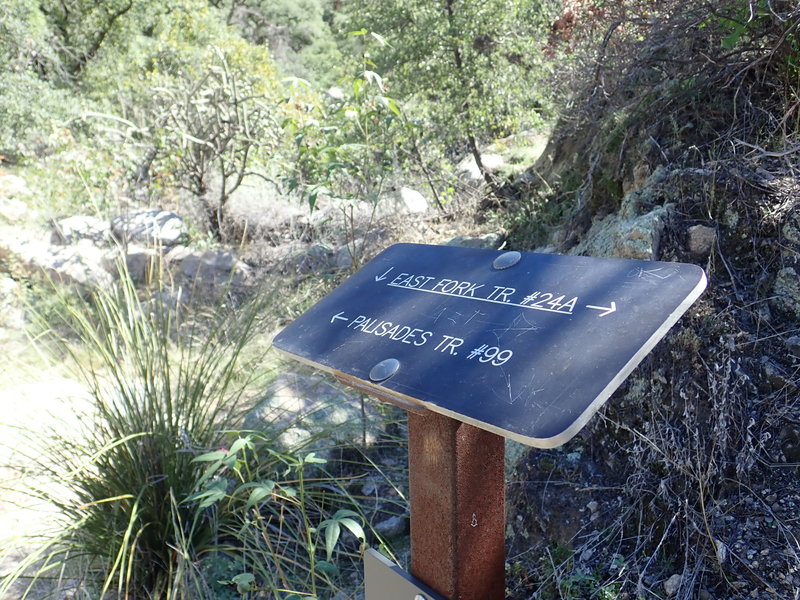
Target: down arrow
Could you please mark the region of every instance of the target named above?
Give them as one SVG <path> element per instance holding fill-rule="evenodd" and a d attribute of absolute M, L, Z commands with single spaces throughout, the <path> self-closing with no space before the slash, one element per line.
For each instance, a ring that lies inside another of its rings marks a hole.
<path fill-rule="evenodd" d="M 387 278 L 388 273 L 392 271 L 394 267 L 390 267 L 386 272 L 379 276 L 375 276 L 374 278 L 376 282 L 378 282 L 383 280 Z"/>

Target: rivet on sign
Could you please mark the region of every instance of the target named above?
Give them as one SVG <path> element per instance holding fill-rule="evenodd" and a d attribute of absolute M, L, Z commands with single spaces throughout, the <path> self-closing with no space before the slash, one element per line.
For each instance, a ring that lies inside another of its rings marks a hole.
<path fill-rule="evenodd" d="M 516 251 L 509 251 L 498 256 L 493 262 L 493 267 L 498 270 L 501 270 L 509 268 L 517 264 L 521 259 L 521 253 Z"/>
<path fill-rule="evenodd" d="M 396 374 L 400 366 L 400 362 L 396 359 L 390 358 L 382 361 L 373 366 L 369 374 L 370 380 L 377 383 L 383 382 Z"/>

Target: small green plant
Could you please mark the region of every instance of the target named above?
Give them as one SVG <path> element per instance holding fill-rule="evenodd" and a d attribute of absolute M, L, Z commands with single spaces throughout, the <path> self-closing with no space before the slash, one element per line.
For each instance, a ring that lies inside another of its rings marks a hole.
<path fill-rule="evenodd" d="M 265 591 L 278 600 L 294 593 L 303 598 L 316 597 L 323 590 L 335 592 L 343 572 L 342 562 L 351 568 L 359 561 L 361 544 L 365 541 L 364 517 L 352 509 L 356 505 L 337 480 L 323 472 L 325 461 L 313 452 L 298 457 L 274 451 L 274 441 L 252 432 L 234 440 L 229 449 L 221 449 L 195 457 L 194 462 L 207 465 L 198 482 L 197 489 L 184 502 L 195 508 L 194 525 L 202 528 L 203 523 L 213 523 L 219 538 L 207 550 L 217 557 L 221 555 L 236 563 L 241 572 L 217 584 L 234 587 L 240 594 L 255 590 Z M 345 531 L 352 535 L 352 543 L 345 547 L 343 536 Z"/>

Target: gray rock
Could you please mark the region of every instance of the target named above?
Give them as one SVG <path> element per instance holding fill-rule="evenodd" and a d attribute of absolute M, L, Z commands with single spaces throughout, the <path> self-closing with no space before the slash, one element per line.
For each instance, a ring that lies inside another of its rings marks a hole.
<path fill-rule="evenodd" d="M 76 215 L 56 221 L 51 231 L 50 240 L 51 244 L 67 245 L 74 244 L 81 240 L 87 240 L 97 244 L 105 244 L 111 239 L 111 227 L 108 221 L 91 216 L 85 215 Z"/>
<path fill-rule="evenodd" d="M 15 256 L 29 271 L 42 273 L 58 282 L 88 286 L 108 286 L 113 282 L 114 278 L 107 268 L 108 262 L 107 253 L 87 240 L 82 240 L 71 246 L 55 246 L 39 240 L 10 237 L 0 241 L 0 247 Z"/>
<path fill-rule="evenodd" d="M 688 229 L 688 248 L 690 252 L 700 256 L 707 256 L 713 248 L 716 238 L 716 229 L 703 225 L 694 225 Z"/>
<path fill-rule="evenodd" d="M 129 245 L 125 250 L 125 260 L 126 268 L 131 278 L 135 282 L 145 282 L 152 279 L 155 274 L 156 268 L 160 260 L 160 255 L 155 249 L 142 247 L 135 245 Z"/>
<path fill-rule="evenodd" d="M 173 212 L 159 209 L 140 209 L 126 213 L 114 218 L 111 223 L 112 233 L 120 240 L 124 242 L 135 242 L 151 246 L 163 246 L 168 247 L 188 241 L 188 234 L 183 219 Z"/>
<path fill-rule="evenodd" d="M 335 251 L 334 264 L 337 270 L 346 270 L 352 268 L 354 265 L 354 260 L 353 253 L 358 253 L 360 249 L 363 249 L 363 238 L 355 241 L 351 244 L 345 244 L 341 246 Z"/>
<path fill-rule="evenodd" d="M 379 488 L 378 484 L 374 481 L 367 481 L 362 488 L 362 494 L 365 496 L 373 496 L 378 492 Z"/>
<path fill-rule="evenodd" d="M 795 384 L 789 379 L 779 365 L 765 356 L 762 359 L 762 371 L 763 375 L 762 380 L 764 384 L 760 386 L 765 393 L 788 388 L 794 388 Z"/>
<path fill-rule="evenodd" d="M 682 582 L 682 575 L 678 574 L 674 574 L 664 581 L 663 585 L 665 593 L 668 597 L 672 597 L 676 595 L 680 589 Z"/>
<path fill-rule="evenodd" d="M 388 518 L 383 521 L 376 523 L 373 527 L 376 533 L 385 539 L 391 539 L 399 537 L 406 533 L 408 531 L 409 521 L 408 517 L 404 515 L 397 515 Z"/>
<path fill-rule="evenodd" d="M 280 375 L 267 391 L 264 399 L 250 412 L 245 421 L 246 428 L 260 430 L 269 429 L 282 431 L 278 439 L 285 447 L 292 448 L 313 445 L 319 440 L 329 445 L 331 441 L 360 446 L 366 441 L 368 445 L 375 442 L 383 426 L 383 420 L 369 401 L 364 401 L 362 413 L 362 399 L 361 395 L 335 384 L 328 379 L 320 376 L 295 373 L 285 373 Z"/>
<path fill-rule="evenodd" d="M 790 336 L 786 341 L 787 346 L 792 355 L 796 357 L 800 357 L 800 336 Z"/>
<path fill-rule="evenodd" d="M 456 171 L 459 177 L 468 182 L 475 183 L 479 183 L 484 181 L 483 175 L 478 167 L 474 157 L 470 155 L 459 162 L 456 167 Z M 484 167 L 490 172 L 494 172 L 505 166 L 505 160 L 502 155 L 493 153 L 485 153 L 481 155 L 481 161 Z"/>
<path fill-rule="evenodd" d="M 773 296 L 771 300 L 771 305 L 781 311 L 788 314 L 792 315 L 796 318 L 800 318 L 800 278 L 794 268 L 790 267 L 786 267 L 778 271 L 773 286 Z"/>
<path fill-rule="evenodd" d="M 664 220 L 668 212 L 668 206 L 661 206 L 643 215 L 625 218 L 622 212 L 610 215 L 592 225 L 589 231 L 581 242 L 570 250 L 569 254 L 602 257 L 610 257 L 655 260 L 658 255 L 660 239 L 664 226 Z"/>
<path fill-rule="evenodd" d="M 497 249 L 501 247 L 505 240 L 505 235 L 500 232 L 493 232 L 480 237 L 457 236 L 446 242 L 446 245 L 451 246 L 490 249 Z"/>
<path fill-rule="evenodd" d="M 165 255 L 165 259 L 178 283 L 193 286 L 200 284 L 206 284 L 206 286 L 218 286 L 223 288 L 229 285 L 237 286 L 243 284 L 249 275 L 250 270 L 248 266 L 237 258 L 233 251 L 219 250 L 192 250 L 184 246 L 176 246 Z"/>
<path fill-rule="evenodd" d="M 291 254 L 283 261 L 282 266 L 283 271 L 301 274 L 325 271 L 333 269 L 337 263 L 337 257 L 333 250 L 322 244 L 315 244 L 303 249 L 295 252 Z"/>
<path fill-rule="evenodd" d="M 426 213 L 429 209 L 429 204 L 426 198 L 419 192 L 413 189 L 402 186 L 398 192 L 398 197 L 405 209 L 405 212 L 415 214 Z"/>

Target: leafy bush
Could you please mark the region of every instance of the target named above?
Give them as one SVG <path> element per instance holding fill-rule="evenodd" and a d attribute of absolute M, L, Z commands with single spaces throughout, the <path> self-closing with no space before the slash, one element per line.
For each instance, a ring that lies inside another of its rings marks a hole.
<path fill-rule="evenodd" d="M 49 147 L 48 137 L 60 126 L 70 119 L 75 118 L 80 113 L 80 104 L 77 98 L 68 91 L 56 88 L 29 71 L 22 72 L 0 72 L 0 148 L 0 153 L 10 160 L 19 160 L 36 155 Z"/>
<path fill-rule="evenodd" d="M 202 204 L 211 233 L 221 241 L 224 237 L 224 221 L 226 205 L 231 195 L 242 183 L 260 157 L 269 156 L 278 144 L 278 124 L 274 77 L 267 70 L 268 58 L 240 41 L 228 44 L 224 51 L 213 47 L 207 54 L 197 76 L 175 78 L 165 86 L 154 88 L 154 98 L 160 109 L 154 116 L 154 159 L 157 169 L 170 173 L 173 184 L 191 191 Z M 246 64 L 260 61 L 263 66 L 252 71 Z"/>
<path fill-rule="evenodd" d="M 330 85 L 342 76 L 342 57 L 329 25 L 333 15 L 326 0 L 245 0 L 232 5 L 228 21 L 236 27 L 246 39 L 257 45 L 267 44 L 283 73 L 311 80 L 319 85 Z"/>

